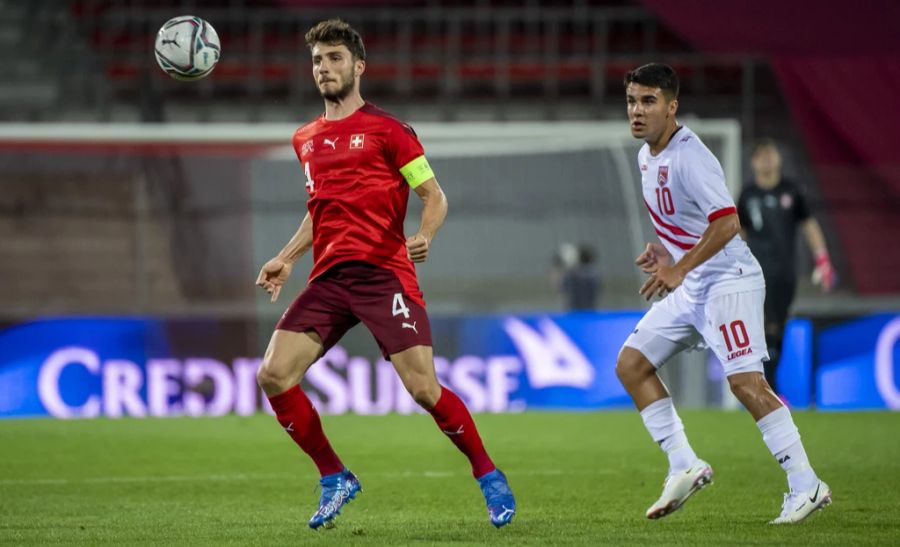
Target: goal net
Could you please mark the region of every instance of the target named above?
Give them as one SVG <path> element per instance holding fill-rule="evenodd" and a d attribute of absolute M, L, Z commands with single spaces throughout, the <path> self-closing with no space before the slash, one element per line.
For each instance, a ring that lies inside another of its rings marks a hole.
<path fill-rule="evenodd" d="M 18 280 L 15 289 L 2 289 L 7 313 L 76 313 L 83 310 L 135 313 L 207 312 L 276 314 L 251 288 L 259 266 L 276 252 L 295 231 L 305 210 L 304 178 L 289 140 L 297 125 L 278 124 L 0 124 L 0 259 L 0 275 Z M 636 156 L 640 143 L 631 137 L 624 122 L 414 123 L 451 207 L 428 262 L 419 268 L 421 281 L 433 313 L 458 313 L 560 309 L 563 300 L 552 279 L 553 258 L 561 243 L 585 244 L 594 250 L 602 283 L 601 308 L 640 307 L 635 288 L 639 277 L 632 260 L 654 236 L 642 206 Z M 740 183 L 740 127 L 733 120 L 687 120 L 722 163 L 733 193 Z M 311 261 L 305 259 L 297 268 L 286 294 L 301 289 Z M 420 202 L 412 195 L 406 229 L 409 234 L 418 228 Z M 53 272 L 32 268 L 35 259 L 50 253 L 56 258 Z"/>

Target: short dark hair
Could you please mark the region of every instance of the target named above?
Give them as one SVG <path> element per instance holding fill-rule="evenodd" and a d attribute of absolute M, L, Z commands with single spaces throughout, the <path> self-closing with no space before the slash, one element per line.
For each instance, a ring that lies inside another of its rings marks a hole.
<path fill-rule="evenodd" d="M 766 137 L 767 138 L 761 138 L 755 141 L 752 146 L 751 151 L 751 157 L 764 148 L 771 148 L 777 151 L 778 147 L 777 143 L 774 139 Z"/>
<path fill-rule="evenodd" d="M 360 34 L 347 23 L 340 19 L 329 19 L 318 23 L 309 30 L 305 35 L 305 41 L 308 47 L 312 50 L 316 43 L 323 43 L 331 45 L 345 45 L 356 60 L 366 60 L 366 51 Z"/>
<path fill-rule="evenodd" d="M 624 85 L 627 86 L 632 83 L 649 87 L 660 88 L 669 100 L 677 98 L 679 94 L 679 82 L 678 77 L 674 69 L 668 65 L 657 63 L 646 64 L 628 72 L 624 78 Z"/>

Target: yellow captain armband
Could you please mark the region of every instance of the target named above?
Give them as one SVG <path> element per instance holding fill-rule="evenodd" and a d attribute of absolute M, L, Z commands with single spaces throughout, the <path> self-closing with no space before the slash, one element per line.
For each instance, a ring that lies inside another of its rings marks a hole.
<path fill-rule="evenodd" d="M 423 155 L 416 158 L 400 168 L 400 172 L 404 177 L 410 187 L 414 189 L 431 178 L 434 178 L 434 174 L 425 156 Z"/>

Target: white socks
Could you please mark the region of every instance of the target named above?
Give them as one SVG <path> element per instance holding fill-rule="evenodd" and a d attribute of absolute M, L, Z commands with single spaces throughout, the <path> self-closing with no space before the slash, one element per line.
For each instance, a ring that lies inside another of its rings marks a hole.
<path fill-rule="evenodd" d="M 817 483 L 818 479 L 810 465 L 797 428 L 793 421 L 789 410 L 785 407 L 781 407 L 765 416 L 757 422 L 765 443 L 773 455 L 787 474 L 788 482 L 791 491 L 806 491 L 812 489 Z"/>
<path fill-rule="evenodd" d="M 668 456 L 669 462 L 669 474 L 685 470 L 692 466 L 698 459 L 690 445 L 684 432 L 684 427 L 675 409 L 671 398 L 667 397 L 652 403 L 643 409 L 640 413 L 644 423 L 653 440 L 658 443 Z"/>
<path fill-rule="evenodd" d="M 818 479 L 810 465 L 797 428 L 788 409 L 783 406 L 765 416 L 757 422 L 765 443 L 786 473 L 791 492 L 802 492 L 810 490 L 816 486 Z M 654 441 L 658 443 L 668 456 L 669 462 L 669 474 L 685 470 L 692 466 L 698 459 L 690 445 L 684 432 L 684 426 L 674 407 L 672 399 L 669 397 L 653 402 L 640 412 L 644 424 Z"/>

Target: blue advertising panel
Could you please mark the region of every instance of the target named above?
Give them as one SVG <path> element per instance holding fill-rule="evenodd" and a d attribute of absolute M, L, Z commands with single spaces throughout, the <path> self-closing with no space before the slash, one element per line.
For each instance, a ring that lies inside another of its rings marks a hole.
<path fill-rule="evenodd" d="M 167 344 L 158 322 L 138 319 L 82 319 L 78 320 L 47 320 L 31 322 L 3 330 L 0 334 L 0 416 L 53 414 L 62 417 L 89 417 L 99 415 L 101 401 L 95 394 L 102 392 L 99 355 L 108 355 L 121 362 L 142 363 L 147 360 L 148 348 L 160 354 L 166 353 Z M 114 361 L 106 364 L 110 369 L 117 368 Z M 141 396 L 146 396 L 146 388 L 140 386 Z"/>
<path fill-rule="evenodd" d="M 271 410 L 255 381 L 260 359 L 253 322 L 212 319 L 162 320 L 139 318 L 44 319 L 0 330 L 0 417 L 26 416 L 93 417 L 248 414 Z M 597 409 L 632 406 L 614 371 L 617 353 L 643 312 L 635 311 L 432 318 L 437 351 L 434 362 L 439 380 L 459 394 L 473 412 L 513 412 L 528 409 Z M 784 395 L 794 407 L 815 406 L 822 409 L 899 408 L 900 316 L 887 314 L 862 318 L 818 331 L 814 361 L 812 322 L 800 318 L 791 321 L 786 332 L 778 382 Z M 389 361 L 355 355 L 341 345 L 333 347 L 307 374 L 303 386 L 321 412 L 370 414 L 422 412 L 405 390 Z"/>
<path fill-rule="evenodd" d="M 801 409 L 810 407 L 812 403 L 813 353 L 813 325 L 809 319 L 799 318 L 790 319 L 785 328 L 781 356 L 776 373 L 777 385 L 781 396 L 785 398 L 792 407 Z"/>
<path fill-rule="evenodd" d="M 475 317 L 460 321 L 458 355 L 485 355 L 496 360 L 501 358 L 515 378 L 516 387 L 510 394 L 512 400 L 523 407 L 551 409 L 587 409 L 630 405 L 631 401 L 615 374 L 615 363 L 620 348 L 642 315 L 642 312 L 586 312 L 552 316 L 544 315 L 493 317 Z"/>
<path fill-rule="evenodd" d="M 207 347 L 208 352 L 215 352 L 217 341 L 228 339 L 222 321 L 176 322 L 137 318 L 88 318 L 84 319 L 49 319 L 22 324 L 0 331 L 0 416 L 52 416 L 61 418 L 188 415 L 221 414 L 234 411 L 248 413 L 256 411 L 257 393 L 255 371 L 259 361 L 237 358 L 228 365 L 213 357 L 195 357 L 204 353 L 175 352 L 172 345 L 183 336 L 178 333 L 188 329 L 196 347 Z M 246 392 L 235 392 L 237 376 Z"/>
<path fill-rule="evenodd" d="M 900 409 L 900 333 L 900 316 L 893 314 L 880 314 L 852 321 L 822 330 L 818 336 L 818 364 L 816 378 L 816 406 L 821 409 Z"/>
<path fill-rule="evenodd" d="M 0 417 L 20 416 L 93 417 L 247 414 L 270 408 L 255 382 L 260 356 L 249 354 L 250 343 L 234 343 L 250 336 L 225 332 L 218 320 L 168 321 L 138 319 L 65 319 L 37 321 L 0 330 Z M 433 328 L 449 341 L 440 345 L 450 353 L 434 357 L 439 379 L 459 394 L 474 412 L 505 412 L 539 408 L 597 409 L 631 404 L 614 371 L 617 351 L 640 317 L 641 312 L 519 316 L 490 316 L 466 318 L 435 318 Z M 344 347 L 336 346 L 309 370 L 303 386 L 322 412 L 372 414 L 420 411 L 401 384 L 390 363 L 350 354 Z M 231 350 L 221 349 L 228 342 Z"/>

